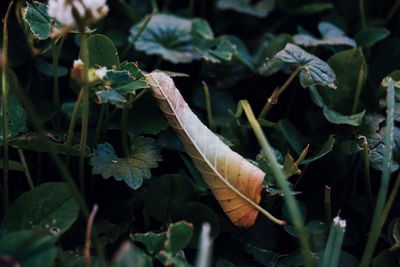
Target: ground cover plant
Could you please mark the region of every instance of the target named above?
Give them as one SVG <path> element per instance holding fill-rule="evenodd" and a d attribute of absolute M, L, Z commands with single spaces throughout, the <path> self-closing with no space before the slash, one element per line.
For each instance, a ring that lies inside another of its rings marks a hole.
<path fill-rule="evenodd" d="M 1 152 L 0 266 L 228 266 L 398 266 L 400 258 L 400 208 L 397 194 L 400 186 L 400 1 L 207 0 L 163 1 L 129 0 L 1 0 L 0 4 L 1 28 L 1 81 L 0 136 Z"/>

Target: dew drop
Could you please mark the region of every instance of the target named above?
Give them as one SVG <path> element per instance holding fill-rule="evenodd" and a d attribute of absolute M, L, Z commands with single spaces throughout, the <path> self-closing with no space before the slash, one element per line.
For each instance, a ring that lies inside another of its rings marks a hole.
<path fill-rule="evenodd" d="M 112 160 L 113 163 L 118 163 L 118 161 L 116 160 Z"/>

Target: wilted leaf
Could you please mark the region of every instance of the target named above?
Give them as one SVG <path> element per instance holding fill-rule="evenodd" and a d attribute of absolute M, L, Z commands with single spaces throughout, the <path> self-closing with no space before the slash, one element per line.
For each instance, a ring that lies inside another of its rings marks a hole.
<path fill-rule="evenodd" d="M 356 45 L 355 41 L 345 35 L 345 33 L 334 25 L 328 22 L 322 22 L 318 24 L 318 28 L 323 38 L 319 39 L 307 34 L 296 34 L 293 38 L 296 44 L 302 45 L 307 47 L 309 46 L 332 45 L 345 45 L 355 47 Z"/>
<path fill-rule="evenodd" d="M 4 260 L 5 255 L 8 255 L 10 261 L 14 260 L 15 261 L 13 265 L 7 265 L 2 261 L 3 266 L 18 266 L 41 267 L 50 267 L 54 265 L 58 250 L 55 245 L 56 239 L 50 235 L 31 230 L 22 230 L 9 233 L 3 236 L 0 240 L 0 255 L 2 255 L 2 260 Z"/>
<path fill-rule="evenodd" d="M 184 144 L 185 149 L 192 158 L 196 166 L 202 174 L 204 179 L 213 192 L 222 207 L 235 225 L 243 227 L 249 227 L 253 225 L 258 214 L 257 204 L 261 201 L 262 184 L 265 174 L 238 154 L 234 152 L 203 124 L 191 110 L 186 103 L 170 77 L 162 73 L 153 73 L 148 76 L 148 81 L 151 86 L 154 97 L 159 101 L 160 106 L 172 127 L 174 128 Z"/>
<path fill-rule="evenodd" d="M 24 19 L 29 26 L 32 32 L 37 39 L 42 40 L 46 39 L 50 36 L 51 28 L 50 18 L 47 14 L 47 5 L 36 1 L 34 1 L 34 5 L 28 2 L 27 3 L 27 7 L 24 14 Z"/>
<path fill-rule="evenodd" d="M 345 124 L 353 126 L 357 126 L 361 125 L 363 119 L 364 113 L 365 115 L 366 110 L 363 111 L 359 113 L 350 115 L 344 115 L 340 113 L 330 109 L 329 108 L 325 106 L 323 110 L 324 115 L 327 120 L 332 123 L 337 124 Z"/>
<path fill-rule="evenodd" d="M 388 29 L 384 28 L 383 28 L 370 27 L 360 30 L 355 37 L 356 41 L 359 46 L 367 48 L 372 46 L 378 42 L 384 39 L 390 35 L 390 31 Z"/>
<path fill-rule="evenodd" d="M 242 13 L 255 16 L 260 17 L 260 18 L 265 17 L 274 9 L 275 5 L 275 0 L 260 0 L 256 1 L 246 0 L 219 0 L 217 3 L 217 7 L 221 9 L 229 9 Z"/>
<path fill-rule="evenodd" d="M 118 181 L 124 181 L 127 185 L 133 189 L 138 189 L 142 184 L 144 179 L 149 179 L 151 176 L 150 169 L 158 166 L 157 162 L 161 160 L 158 147 L 154 140 L 150 138 L 146 138 L 139 136 L 133 140 L 132 144 L 131 153 L 128 158 L 118 158 L 113 148 L 110 144 L 99 144 L 93 154 L 93 157 L 89 163 L 93 166 L 92 173 L 95 174 L 100 174 L 106 179 L 112 176 Z"/>
<path fill-rule="evenodd" d="M 194 52 L 191 33 L 192 21 L 188 19 L 182 18 L 176 16 L 164 14 L 157 14 L 153 16 L 145 29 L 134 44 L 136 49 L 150 55 L 157 55 L 162 56 L 162 58 L 176 64 L 177 63 L 188 63 L 198 58 Z M 140 24 L 135 26 L 130 30 L 131 36 L 135 36 L 138 30 Z"/>
<path fill-rule="evenodd" d="M 310 54 L 304 50 L 297 46 L 292 44 L 288 43 L 284 49 L 276 54 L 275 58 L 279 59 L 284 62 L 295 65 L 297 67 L 302 67 L 300 74 L 300 81 L 303 87 L 308 87 L 314 85 L 322 85 L 327 86 L 332 88 L 336 88 L 335 81 L 336 77 L 334 72 L 328 64 L 315 56 Z"/>
<path fill-rule="evenodd" d="M 170 213 L 174 206 L 189 200 L 193 193 L 193 189 L 191 184 L 187 178 L 180 174 L 171 174 L 167 175 L 164 175 L 157 179 L 150 187 L 144 198 L 145 208 L 153 217 L 162 222 L 166 222 L 170 216 Z"/>
<path fill-rule="evenodd" d="M 21 195 L 10 207 L 4 219 L 4 227 L 9 231 L 22 230 L 29 229 L 40 230 L 51 234 L 57 236 L 66 231 L 74 222 L 77 218 L 79 210 L 79 207 L 69 186 L 65 183 L 53 182 L 49 183 L 43 184 Z"/>

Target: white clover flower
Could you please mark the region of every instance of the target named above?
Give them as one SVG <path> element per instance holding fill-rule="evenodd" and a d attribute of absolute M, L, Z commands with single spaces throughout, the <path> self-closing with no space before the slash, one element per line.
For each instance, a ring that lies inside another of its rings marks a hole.
<path fill-rule="evenodd" d="M 95 73 L 99 79 L 103 80 L 106 75 L 108 70 L 107 69 L 106 67 L 102 67 L 100 68 L 95 70 Z"/>
<path fill-rule="evenodd" d="M 86 24 L 94 23 L 103 17 L 107 14 L 109 9 L 106 3 L 106 0 L 48 0 L 48 15 L 56 19 L 57 21 L 66 26 L 75 26 L 82 22 Z"/>
<path fill-rule="evenodd" d="M 74 60 L 73 64 L 73 68 L 79 67 L 83 66 L 84 63 L 83 62 L 81 59 L 76 59 L 78 60 Z"/>

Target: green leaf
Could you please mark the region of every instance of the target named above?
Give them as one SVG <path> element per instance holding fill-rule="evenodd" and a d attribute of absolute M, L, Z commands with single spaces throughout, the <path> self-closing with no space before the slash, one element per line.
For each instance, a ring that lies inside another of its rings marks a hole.
<path fill-rule="evenodd" d="M 191 33 L 193 35 L 193 39 L 201 41 L 204 40 L 213 40 L 214 38 L 214 34 L 207 20 L 206 20 L 198 18 L 192 20 Z"/>
<path fill-rule="evenodd" d="M 268 76 L 282 69 L 285 64 L 280 60 L 274 57 L 273 56 L 280 51 L 285 48 L 286 44 L 294 42 L 292 36 L 287 34 L 282 34 L 268 38 L 262 42 L 256 54 L 254 59 L 257 63 L 258 67 L 258 71 L 261 75 Z"/>
<path fill-rule="evenodd" d="M 340 52 L 333 55 L 328 61 L 328 63 L 332 68 L 336 75 L 338 88 L 335 91 L 325 87 L 319 88 L 325 103 L 329 108 L 344 114 L 349 114 L 352 110 L 356 89 L 359 83 L 363 86 L 366 80 L 367 74 L 366 66 L 367 66 L 364 56 L 361 50 L 357 49 L 352 49 Z"/>
<path fill-rule="evenodd" d="M 104 80 L 110 83 L 111 83 L 112 86 L 115 86 L 132 82 L 133 80 L 134 82 L 134 78 L 130 76 L 130 72 L 126 70 L 119 71 L 115 70 L 107 70 Z"/>
<path fill-rule="evenodd" d="M 49 267 L 53 266 L 57 255 L 57 249 L 55 245 L 56 239 L 51 235 L 31 230 L 22 230 L 9 233 L 3 236 L 0 240 L 0 255 L 2 255 L 2 260 L 6 259 L 5 255 L 10 257 L 9 261 L 15 261 L 15 264 L 5 265 L 2 266 L 18 266 L 41 267 Z"/>
<path fill-rule="evenodd" d="M 273 266 L 275 266 L 278 260 L 278 255 L 268 250 L 258 248 L 251 245 L 247 245 L 245 248 L 246 252 L 251 255 L 260 263 L 264 266 L 268 267 Z"/>
<path fill-rule="evenodd" d="M 310 153 L 308 154 L 312 154 L 301 162 L 301 164 L 307 164 L 312 162 L 323 157 L 330 152 L 331 152 L 335 143 L 335 138 L 331 135 L 330 135 L 327 140 L 319 149 L 315 150 L 316 152 Z"/>
<path fill-rule="evenodd" d="M 295 65 L 297 67 L 301 67 L 303 68 L 300 73 L 300 81 L 303 87 L 308 87 L 314 85 L 322 85 L 333 88 L 336 88 L 335 82 L 336 78 L 335 73 L 327 63 L 318 58 L 295 45 L 288 43 L 282 51 L 278 52 L 274 57 L 281 60 L 281 61 Z"/>
<path fill-rule="evenodd" d="M 5 217 L 3 225 L 7 231 L 30 229 L 40 230 L 51 234 L 55 236 L 58 236 L 64 232 L 74 223 L 77 218 L 79 210 L 79 207 L 70 188 L 67 184 L 58 182 L 52 182 L 43 184 L 21 195 L 10 207 Z"/>
<path fill-rule="evenodd" d="M 124 103 L 128 102 L 127 101 L 122 95 L 115 90 L 110 88 L 111 89 L 97 91 L 96 94 L 96 95 L 98 98 L 98 103 L 101 104 L 109 103 L 115 105 L 119 108 L 123 108 L 124 107 Z"/>
<path fill-rule="evenodd" d="M 378 42 L 386 38 L 390 35 L 390 31 L 385 28 L 369 27 L 359 31 L 355 37 L 355 39 L 358 45 L 362 47 L 366 48 L 370 47 L 374 45 Z"/>
<path fill-rule="evenodd" d="M 191 184 L 187 178 L 180 174 L 171 174 L 167 175 L 163 175 L 152 184 L 149 189 L 144 198 L 145 208 L 153 217 L 162 222 L 165 222 L 169 219 L 171 210 L 178 204 L 182 203 L 186 201 L 190 200 L 193 194 L 193 188 Z"/>
<path fill-rule="evenodd" d="M 198 58 L 193 49 L 191 32 L 192 22 L 191 20 L 171 15 L 163 14 L 156 14 L 151 19 L 147 26 L 134 44 L 136 50 L 141 51 L 149 55 L 159 55 L 164 59 L 176 64 L 179 63 L 189 63 Z M 131 28 L 130 33 L 130 40 L 136 35 L 141 23 L 139 23 Z"/>
<path fill-rule="evenodd" d="M 142 72 L 139 68 L 137 63 L 133 62 L 123 61 L 125 62 L 120 63 L 120 65 L 119 69 L 122 70 L 128 71 L 130 76 L 134 78 L 136 80 L 143 78 L 144 76 Z"/>
<path fill-rule="evenodd" d="M 209 61 L 213 63 L 221 63 L 221 59 L 223 61 L 231 61 L 233 57 L 236 52 L 235 48 L 227 38 L 223 37 L 219 37 L 219 38 L 203 43 L 203 45 L 195 48 L 196 50 L 202 57 L 205 61 Z"/>
<path fill-rule="evenodd" d="M 8 163 L 8 169 L 14 171 L 18 171 L 25 172 L 26 170 L 25 166 L 19 162 L 11 160 L 9 160 Z M 0 169 L 3 169 L 3 159 L 0 159 Z"/>
<path fill-rule="evenodd" d="M 27 1 L 27 7 L 23 17 L 25 21 L 28 25 L 35 37 L 40 40 L 46 40 L 50 35 L 51 31 L 51 27 L 50 18 L 47 14 L 47 5 L 36 1 L 35 0 L 33 5 Z"/>
<path fill-rule="evenodd" d="M 167 239 L 165 243 L 165 247 L 167 252 L 173 254 L 171 255 L 175 255 L 186 247 L 190 242 L 192 238 L 193 232 L 193 225 L 184 221 L 180 222 L 178 222 L 170 225 L 168 228 L 167 235 Z"/>
<path fill-rule="evenodd" d="M 275 0 L 260 0 L 256 1 L 244 0 L 219 0 L 217 3 L 217 7 L 220 9 L 228 9 L 233 10 L 237 12 L 262 18 L 267 16 L 275 7 Z"/>
<path fill-rule="evenodd" d="M 323 108 L 323 112 L 326 119 L 330 122 L 336 124 L 344 124 L 353 126 L 357 126 L 361 125 L 363 119 L 364 113 L 365 115 L 366 110 L 363 111 L 359 113 L 350 115 L 344 115 L 340 113 L 330 109 L 326 106 Z"/>
<path fill-rule="evenodd" d="M 40 152 L 49 152 L 50 149 L 58 154 L 68 154 L 72 156 L 79 156 L 80 154 L 79 148 L 75 147 L 68 146 L 65 144 L 54 142 L 53 136 L 49 132 L 47 136 L 35 133 L 27 133 L 16 138 L 12 140 L 10 140 L 9 145 L 13 147 L 18 148 L 25 150 L 28 150 Z M 85 154 L 86 158 L 90 156 L 90 150 Z"/>
<path fill-rule="evenodd" d="M 120 248 L 117 252 L 115 259 L 114 259 L 116 267 L 151 267 L 153 266 L 151 257 L 149 256 L 139 248 L 138 247 L 133 245 L 129 242 L 126 242 L 122 244 Z"/>
<path fill-rule="evenodd" d="M 296 44 L 301 45 L 308 47 L 310 46 L 339 45 L 343 45 L 355 47 L 356 45 L 355 41 L 345 35 L 345 33 L 334 25 L 328 22 L 322 22 L 318 24 L 318 28 L 323 38 L 318 39 L 308 34 L 297 34 L 293 36 L 293 38 Z"/>
<path fill-rule="evenodd" d="M 306 4 L 296 8 L 292 9 L 290 13 L 298 15 L 311 15 L 316 14 L 329 10 L 333 9 L 334 5 L 332 3 L 316 2 L 314 3 Z"/>
<path fill-rule="evenodd" d="M 89 67 L 99 67 L 97 66 L 105 67 L 108 69 L 112 69 L 113 66 L 117 68 L 119 67 L 119 58 L 118 53 L 116 48 L 112 42 L 106 35 L 96 34 L 89 37 L 87 41 L 88 42 L 89 56 Z M 82 58 L 81 51 L 79 57 Z"/>
<path fill-rule="evenodd" d="M 124 96 L 125 96 L 134 92 L 139 89 L 141 89 L 148 88 L 149 86 L 145 81 L 141 80 L 135 80 L 137 81 L 130 82 L 122 86 L 113 89 L 115 90 L 115 91 Z"/>
<path fill-rule="evenodd" d="M 164 245 L 167 238 L 167 236 L 165 232 L 157 234 L 157 233 L 152 232 L 148 232 L 148 233 L 139 234 L 135 234 L 131 235 L 131 239 L 134 241 L 139 242 L 145 245 L 148 252 L 152 254 L 156 254 L 157 253 L 164 248 Z"/>
<path fill-rule="evenodd" d="M 90 163 L 93 167 L 92 172 L 94 174 L 101 174 L 106 179 L 112 176 L 118 181 L 123 181 L 130 187 L 136 190 L 142 185 L 143 179 L 147 179 L 151 178 L 150 169 L 158 166 L 157 162 L 162 160 L 159 153 L 159 149 L 156 143 L 153 139 L 139 136 L 133 140 L 132 144 L 131 153 L 128 158 L 118 158 L 112 146 L 107 143 L 103 144 L 99 144 L 94 152 Z"/>
<path fill-rule="evenodd" d="M 235 48 L 235 57 L 241 62 L 245 65 L 251 70 L 254 71 L 255 69 L 253 59 L 243 41 L 237 37 L 233 35 L 224 35 L 223 37 L 227 39 Z"/>
<path fill-rule="evenodd" d="M 392 145 L 393 147 L 392 151 L 393 153 L 393 157 L 388 166 L 385 166 L 384 161 L 384 153 L 386 146 L 385 127 L 380 131 L 381 135 L 380 141 L 371 151 L 369 159 L 372 167 L 377 170 L 383 171 L 387 167 L 389 167 L 390 172 L 394 172 L 398 170 L 400 166 L 400 128 L 394 127 L 393 130 L 393 139 L 394 141 Z"/>
<path fill-rule="evenodd" d="M 45 75 L 50 76 L 52 77 L 53 75 L 52 64 L 50 64 L 43 60 L 38 58 L 34 58 L 35 66 L 39 72 L 40 72 Z M 68 69 L 62 66 L 58 66 L 57 69 L 57 77 L 61 77 L 67 75 L 68 73 Z"/>
<path fill-rule="evenodd" d="M 324 222 L 316 220 L 309 222 L 306 226 L 306 231 L 313 235 L 318 235 L 327 232 L 328 228 L 328 227 Z"/>
<path fill-rule="evenodd" d="M 219 234 L 220 230 L 220 225 L 218 217 L 214 211 L 208 206 L 198 202 L 191 201 L 176 205 L 172 211 L 171 214 L 172 221 L 175 222 L 182 220 L 192 223 L 194 226 L 194 230 L 193 237 L 191 241 L 189 246 L 197 248 L 203 223 L 208 222 L 211 227 L 211 237 L 214 238 Z"/>

